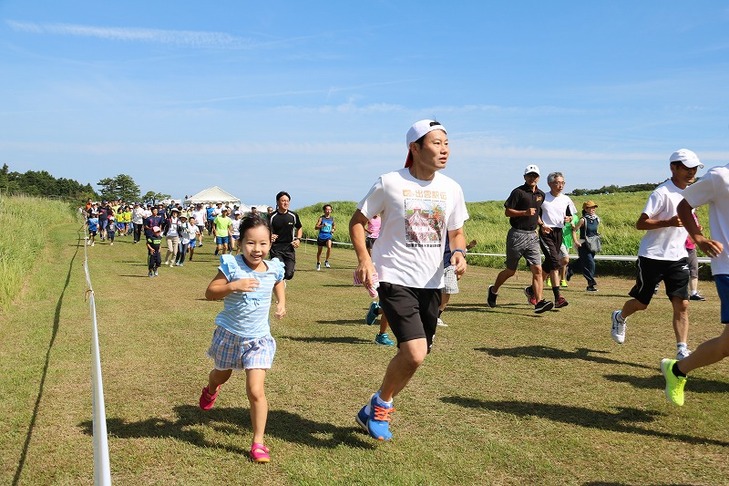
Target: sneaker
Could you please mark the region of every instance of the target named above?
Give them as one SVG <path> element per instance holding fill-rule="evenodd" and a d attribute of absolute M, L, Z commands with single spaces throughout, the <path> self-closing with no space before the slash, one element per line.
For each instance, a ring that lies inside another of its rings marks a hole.
<path fill-rule="evenodd" d="M 316 267 L 316 271 L 320 271 L 321 267 L 321 264 L 317 262 Z"/>
<path fill-rule="evenodd" d="M 253 462 L 260 463 L 266 463 L 270 462 L 270 451 L 267 447 L 260 443 L 253 443 L 250 450 L 250 457 Z"/>
<path fill-rule="evenodd" d="M 612 330 L 611 332 L 613 340 L 619 344 L 624 343 L 625 339 L 626 330 L 627 324 L 626 320 L 620 317 L 621 313 L 621 310 L 617 310 L 612 313 Z"/>
<path fill-rule="evenodd" d="M 380 306 L 378 302 L 371 302 L 368 312 L 366 316 L 366 322 L 368 325 L 372 325 L 376 322 L 379 312 Z"/>
<path fill-rule="evenodd" d="M 707 300 L 701 295 L 697 293 L 696 294 L 692 294 L 689 298 L 689 300 L 698 301 L 703 301 Z"/>
<path fill-rule="evenodd" d="M 90 246 L 93 246 L 91 247 L 95 246 L 95 242 L 92 241 Z"/>
<path fill-rule="evenodd" d="M 358 413 L 355 418 L 356 422 L 364 429 L 364 431 L 368 432 L 368 430 L 367 423 L 369 419 L 369 415 L 366 410 L 367 406 L 366 405 L 362 407 Z"/>
<path fill-rule="evenodd" d="M 565 307 L 568 305 L 568 301 L 562 296 L 561 296 L 555 301 L 554 306 L 554 308 L 560 308 Z"/>
<path fill-rule="evenodd" d="M 562 279 L 560 283 L 560 286 L 564 288 L 568 287 L 568 283 L 566 279 Z"/>
<path fill-rule="evenodd" d="M 592 286 L 588 286 L 586 289 L 587 292 L 598 292 L 598 289 L 594 286 L 590 285 Z"/>
<path fill-rule="evenodd" d="M 154 270 L 154 275 L 155 277 L 159 275 L 158 270 Z"/>
<path fill-rule="evenodd" d="M 437 319 L 437 326 L 444 327 L 448 327 L 448 326 L 440 317 L 438 318 Z"/>
<path fill-rule="evenodd" d="M 220 388 L 220 384 L 216 390 L 214 394 L 210 394 L 208 386 L 204 387 L 202 391 L 201 395 L 199 399 L 199 405 L 202 410 L 210 410 L 213 406 L 219 394 Z"/>
<path fill-rule="evenodd" d="M 113 246 L 114 243 L 112 242 L 110 242 L 110 246 Z"/>
<path fill-rule="evenodd" d="M 554 304 L 550 301 L 548 301 L 544 299 L 540 300 L 535 306 L 534 312 L 537 314 L 540 314 L 550 310 L 554 307 Z"/>
<path fill-rule="evenodd" d="M 153 271 L 149 271 L 148 273 L 148 277 L 153 277 L 154 275 Z"/>
<path fill-rule="evenodd" d="M 685 377 L 678 377 L 672 372 L 673 365 L 678 361 L 665 358 L 661 362 L 661 370 L 666 382 L 665 393 L 667 400 L 679 406 L 683 406 L 684 402 L 684 388 L 687 378 Z"/>
<path fill-rule="evenodd" d="M 493 285 L 492 285 L 488 287 L 487 300 L 487 305 L 491 308 L 495 307 L 498 295 L 492 291 Z"/>
<path fill-rule="evenodd" d="M 389 337 L 387 333 L 379 333 L 376 335 L 375 342 L 378 344 L 385 346 L 395 346 L 395 344 Z"/>
<path fill-rule="evenodd" d="M 676 360 L 681 360 L 687 357 L 691 354 L 691 351 L 687 348 L 688 347 L 682 346 L 678 348 L 676 356 Z"/>
<path fill-rule="evenodd" d="M 330 263 L 327 261 L 325 261 L 324 266 L 325 264 L 325 268 L 331 268 Z"/>
<path fill-rule="evenodd" d="M 533 305 L 537 305 L 537 301 L 535 296 L 533 290 L 532 286 L 525 287 L 524 292 L 524 293 L 527 298 L 529 304 Z"/>
<path fill-rule="evenodd" d="M 552 288 L 551 277 L 548 277 L 546 280 L 544 285 L 548 288 Z"/>
<path fill-rule="evenodd" d="M 387 441 L 391 439 L 392 435 L 389 429 L 389 424 L 391 420 L 391 416 L 395 409 L 392 403 L 386 403 L 381 400 L 378 393 L 374 394 L 370 400 L 370 413 L 368 417 L 367 426 L 369 435 L 374 439 Z"/>
<path fill-rule="evenodd" d="M 566 280 L 569 281 L 574 274 L 574 272 L 571 266 L 569 265 L 567 266 L 566 275 Z"/>
<path fill-rule="evenodd" d="M 179 262 L 176 262 L 175 265 L 176 266 L 180 266 L 183 265 Z"/>

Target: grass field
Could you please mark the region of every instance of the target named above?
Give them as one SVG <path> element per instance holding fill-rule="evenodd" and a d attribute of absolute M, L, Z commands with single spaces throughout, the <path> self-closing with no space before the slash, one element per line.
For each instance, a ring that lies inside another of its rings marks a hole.
<path fill-rule="evenodd" d="M 586 295 L 582 279 L 574 279 L 565 293 L 570 306 L 536 317 L 521 293 L 529 278 L 523 271 L 502 288 L 498 308 L 484 306 L 485 290 L 498 270 L 471 266 L 443 319 L 450 325 L 437 331 L 434 351 L 396 402 L 392 443 L 377 443 L 360 431 L 353 418 L 357 411 L 378 385 L 393 350 L 373 344 L 376 327 L 363 324 L 369 299 L 365 290 L 351 286 L 354 252 L 335 248 L 331 270 L 314 272 L 315 247 L 305 246 L 298 250 L 298 270 L 287 291 L 288 317 L 271 325 L 279 350 L 266 384 L 270 410 L 266 441 L 273 454 L 270 465 L 254 465 L 244 457 L 252 439 L 243 375 L 236 375 L 225 385 L 213 410 L 204 414 L 196 404 L 211 364 L 205 355 L 221 303 L 203 300 L 204 289 L 217 270 L 209 239 L 193 261 L 180 268 L 163 268 L 158 278 L 147 278 L 144 247 L 121 237 L 113 247 L 99 243 L 89 250 L 99 323 L 112 475 L 115 484 L 508 484 L 723 485 L 729 473 L 726 419 L 729 412 L 729 361 L 695 372 L 688 381 L 686 406 L 678 409 L 665 402 L 658 361 L 676 353 L 667 299 L 658 297 L 648 310 L 631 318 L 625 345 L 616 345 L 610 338 L 609 312 L 622 304 L 631 281 L 599 276 L 600 293 Z M 0 317 L 0 390 L 1 484 L 90 484 L 93 480 L 91 429 L 90 328 L 78 228 L 67 225 L 53 229 L 47 249 L 12 308 Z M 709 301 L 690 305 L 691 347 L 720 332 L 718 300 L 710 282 L 701 282 Z"/>

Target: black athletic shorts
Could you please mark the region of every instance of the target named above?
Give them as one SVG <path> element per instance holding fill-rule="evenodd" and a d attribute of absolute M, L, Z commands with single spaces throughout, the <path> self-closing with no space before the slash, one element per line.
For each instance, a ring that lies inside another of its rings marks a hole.
<path fill-rule="evenodd" d="M 399 348 L 400 343 L 416 339 L 425 338 L 430 352 L 437 325 L 438 312 L 441 301 L 441 294 L 440 289 L 428 289 L 412 288 L 384 282 L 380 282 L 378 291 L 382 310 L 387 318 L 391 329 L 397 340 Z"/>
<path fill-rule="evenodd" d="M 688 299 L 689 268 L 687 258 L 683 258 L 677 261 L 657 260 L 639 256 L 637 262 L 637 274 L 636 283 L 629 293 L 630 296 L 636 299 L 645 305 L 648 305 L 653 297 L 656 286 L 662 281 L 664 282 L 666 294 L 669 298 L 676 296 L 684 300 Z"/>

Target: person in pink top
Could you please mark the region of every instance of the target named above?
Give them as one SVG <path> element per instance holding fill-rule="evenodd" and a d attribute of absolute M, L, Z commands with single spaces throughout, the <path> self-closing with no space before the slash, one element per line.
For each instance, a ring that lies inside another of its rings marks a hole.
<path fill-rule="evenodd" d="M 689 235 L 686 240 L 685 245 L 688 254 L 689 276 L 689 300 L 696 301 L 706 301 L 705 297 L 698 293 L 698 272 L 699 268 L 696 245 Z M 703 230 L 695 213 L 692 213 L 695 222 L 699 230 Z"/>
<path fill-rule="evenodd" d="M 371 256 L 372 247 L 379 236 L 381 224 L 381 220 L 379 214 L 374 216 L 369 220 L 367 225 L 365 229 L 367 233 L 366 238 L 366 247 Z"/>

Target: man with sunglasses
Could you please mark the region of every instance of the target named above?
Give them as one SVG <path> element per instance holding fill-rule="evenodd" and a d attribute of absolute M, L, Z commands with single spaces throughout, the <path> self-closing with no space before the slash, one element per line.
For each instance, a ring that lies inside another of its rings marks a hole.
<path fill-rule="evenodd" d="M 688 255 L 684 244 L 688 234 L 677 212 L 679 203 L 683 200 L 683 191 L 695 178 L 697 170 L 704 167 L 695 153 L 687 149 L 680 149 L 670 155 L 669 162 L 672 177 L 657 187 L 650 196 L 636 224 L 637 229 L 647 231 L 641 241 L 638 254 L 636 283 L 629 293 L 632 298 L 625 302 L 621 310 L 617 310 L 612 313 L 612 339 L 622 345 L 626 336 L 626 322 L 629 316 L 648 307 L 658 282 L 665 282 L 665 291 L 673 306 L 673 326 L 677 344 L 677 359 L 683 359 L 690 354 L 687 344 L 689 323 L 688 316 L 688 288 L 689 278 Z"/>

